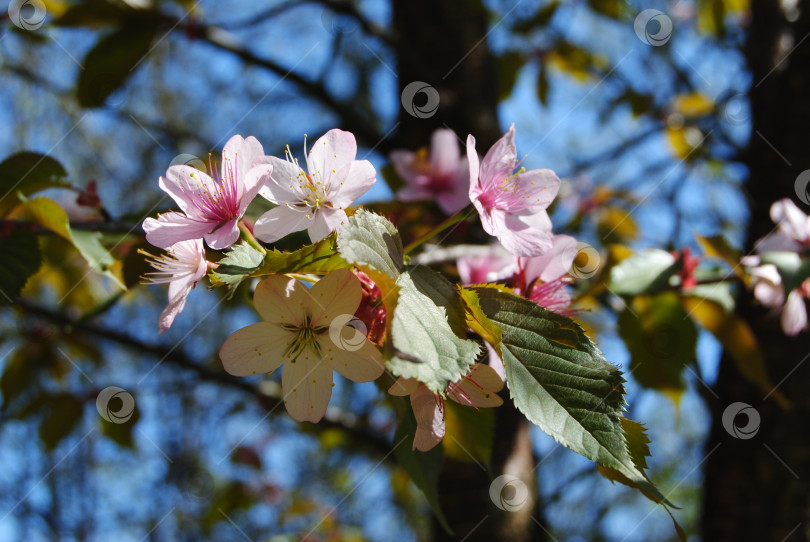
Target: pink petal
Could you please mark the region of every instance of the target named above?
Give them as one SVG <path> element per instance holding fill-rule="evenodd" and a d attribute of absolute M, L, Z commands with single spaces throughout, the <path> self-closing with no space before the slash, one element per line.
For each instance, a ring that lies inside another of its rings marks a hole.
<path fill-rule="evenodd" d="M 477 198 L 482 192 L 479 179 L 480 171 L 480 164 L 478 155 L 475 147 L 476 141 L 474 137 L 470 134 L 467 139 L 466 145 L 467 151 L 467 157 L 469 166 L 470 182 L 468 195 L 471 201 L 476 202 Z"/>
<path fill-rule="evenodd" d="M 219 351 L 219 356 L 226 371 L 233 375 L 243 377 L 273 372 L 285 361 L 284 354 L 288 345 L 294 338 L 294 333 L 279 326 L 266 322 L 260 322 L 238 330 L 228 337 Z"/>
<path fill-rule="evenodd" d="M 507 131 L 489 150 L 481 163 L 480 178 L 482 187 L 485 191 L 489 188 L 499 185 L 507 177 L 512 174 L 517 158 L 515 146 L 515 129 L 513 123 Z"/>
<path fill-rule="evenodd" d="M 253 164 L 255 159 L 264 155 L 263 148 L 261 144 L 255 137 L 251 136 L 244 138 L 239 135 L 235 135 L 228 140 L 223 149 L 222 154 L 221 174 L 223 179 L 228 177 L 228 170 L 231 169 L 236 176 L 238 190 L 237 191 L 238 196 L 242 197 L 245 192 L 244 181 Z"/>
<path fill-rule="evenodd" d="M 266 212 L 258 218 L 254 226 L 253 232 L 256 238 L 267 243 L 272 243 L 284 237 L 290 233 L 303 230 L 309 228 L 313 221 L 313 214 L 310 209 L 304 210 L 299 210 L 285 205 L 281 205 Z"/>
<path fill-rule="evenodd" d="M 216 224 L 211 222 L 198 220 L 177 212 L 169 212 L 158 216 L 158 219 L 150 218 L 145 219 L 142 227 L 146 233 L 146 238 L 149 243 L 160 248 L 167 248 L 178 242 L 201 238 L 209 232 Z"/>
<path fill-rule="evenodd" d="M 186 165 L 175 165 L 168 169 L 165 177 L 160 177 L 159 186 L 172 197 L 183 212 L 191 216 L 195 216 L 199 213 L 192 202 L 194 198 L 205 197 L 203 193 L 216 193 L 219 188 L 212 178 L 206 173 Z"/>
<path fill-rule="evenodd" d="M 321 420 L 326 411 L 331 396 L 333 376 L 332 369 L 315 354 L 308 350 L 300 354 L 295 362 L 285 361 L 282 371 L 282 387 L 284 400 L 287 410 L 291 417 L 300 422 L 307 421 L 315 423 Z"/>
<path fill-rule="evenodd" d="M 332 129 L 316 141 L 306 158 L 309 173 L 313 178 L 318 177 L 326 188 L 327 193 L 332 193 L 343 179 L 356 156 L 357 148 L 354 135 L 350 132 L 337 129 Z"/>
<path fill-rule="evenodd" d="M 328 236 L 333 231 L 339 228 L 339 226 L 348 221 L 346 213 L 341 209 L 325 207 L 316 211 L 314 219 L 307 229 L 311 240 L 314 243 Z"/>
<path fill-rule="evenodd" d="M 548 169 L 538 169 L 522 173 L 516 178 L 521 193 L 524 206 L 533 209 L 544 209 L 548 207 L 558 194 L 561 181 L 553 171 Z"/>
<path fill-rule="evenodd" d="M 432 392 L 424 385 L 420 385 L 415 392 L 410 395 L 410 400 L 417 425 L 417 429 L 412 448 L 422 451 L 428 451 L 441 441 L 445 433 L 445 429 L 443 405 L 443 400 Z"/>
<path fill-rule="evenodd" d="M 484 343 L 488 352 L 488 362 L 489 366 L 493 369 L 503 382 L 507 381 L 506 380 L 505 369 L 504 364 L 501 358 L 498 354 L 496 350 L 487 342 Z"/>
<path fill-rule="evenodd" d="M 170 283 L 169 300 L 167 306 L 162 312 L 159 318 L 159 333 L 162 333 L 171 327 L 176 317 L 183 309 L 188 295 L 195 285 L 196 281 L 179 281 Z"/>
<path fill-rule="evenodd" d="M 460 156 L 458 139 L 455 133 L 449 129 L 438 129 L 433 132 L 431 139 L 430 155 L 431 167 L 434 173 L 447 174 L 451 174 L 455 172 L 459 165 Z"/>
<path fill-rule="evenodd" d="M 807 243 L 810 239 L 810 217 L 806 216 L 789 198 L 784 198 L 773 203 L 770 212 L 771 217 L 774 222 L 779 225 L 781 231 L 793 239 L 802 243 Z"/>
<path fill-rule="evenodd" d="M 239 211 L 240 215 L 244 214 L 249 205 L 269 181 L 271 177 L 273 166 L 268 164 L 259 164 L 248 171 L 244 178 L 244 182 L 243 187 L 244 191 L 241 197 L 239 205 Z"/>
<path fill-rule="evenodd" d="M 808 323 L 807 313 L 804 298 L 799 290 L 793 290 L 789 294 L 781 316 L 781 323 L 784 333 L 790 336 L 795 336 L 807 327 Z"/>
<path fill-rule="evenodd" d="M 285 160 L 275 157 L 264 157 L 263 161 L 272 166 L 272 172 L 270 178 L 260 192 L 261 196 L 276 204 L 291 203 L 296 203 L 302 201 L 304 197 L 300 184 L 306 180 L 305 173 L 296 165 Z"/>
<path fill-rule="evenodd" d="M 489 220 L 484 220 L 485 215 L 481 215 L 484 229 L 491 233 L 487 228 L 489 226 L 499 240 L 509 251 L 518 256 L 540 256 L 550 249 L 552 245 L 551 222 L 544 210 L 532 215 L 520 216 L 506 213 L 497 209 L 489 213 L 485 213 Z"/>
<path fill-rule="evenodd" d="M 465 377 L 451 386 L 458 389 L 460 393 L 448 391 L 448 396 L 460 404 L 481 408 L 500 406 L 503 402 L 498 393 L 503 387 L 504 383 L 497 371 L 488 365 L 480 363 L 476 363 Z"/>
<path fill-rule="evenodd" d="M 239 238 L 240 236 L 237 219 L 233 219 L 219 226 L 214 230 L 204 236 L 204 238 L 209 247 L 216 250 L 221 250 L 233 245 Z"/>
<path fill-rule="evenodd" d="M 412 167 L 413 163 L 416 159 L 416 156 L 414 152 L 406 150 L 394 150 L 389 154 L 389 158 L 392 164 L 399 175 L 406 184 L 413 184 L 418 173 Z"/>
<path fill-rule="evenodd" d="M 575 238 L 565 235 L 554 235 L 551 248 L 544 254 L 540 256 L 519 259 L 519 267 L 523 269 L 525 281 L 527 286 L 539 278 L 543 282 L 549 282 L 567 275 L 577 254 L 577 242 Z"/>
<path fill-rule="evenodd" d="M 331 191 L 327 193 L 330 200 L 334 205 L 340 208 L 345 208 L 350 206 L 357 199 L 364 194 L 373 186 L 376 181 L 376 171 L 372 164 L 366 160 L 354 161 L 350 164 L 348 172 L 344 179 L 340 179 L 336 185 L 332 186 Z"/>

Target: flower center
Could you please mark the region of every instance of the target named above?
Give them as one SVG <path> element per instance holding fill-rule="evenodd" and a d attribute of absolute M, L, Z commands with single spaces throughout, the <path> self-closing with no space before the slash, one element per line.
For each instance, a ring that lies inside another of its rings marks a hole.
<path fill-rule="evenodd" d="M 295 332 L 293 339 L 289 343 L 283 355 L 294 363 L 301 354 L 308 348 L 312 350 L 318 357 L 322 357 L 322 349 L 317 336 L 323 333 L 329 328 L 323 327 L 317 327 L 313 326 L 308 314 L 304 319 L 303 325 L 299 326 L 291 324 L 281 324 L 284 329 Z"/>
<path fill-rule="evenodd" d="M 331 206 L 326 193 L 326 189 L 323 177 L 322 172 L 316 171 L 305 172 L 301 167 L 297 158 L 294 157 L 288 144 L 285 150 L 285 157 L 287 161 L 295 166 L 299 170 L 296 176 L 292 181 L 290 187 L 294 189 L 296 182 L 303 198 L 296 207 L 301 206 L 317 210 L 325 206 Z M 306 157 L 307 153 L 306 145 L 307 134 L 305 134 L 304 145 L 304 152 Z"/>
<path fill-rule="evenodd" d="M 225 222 L 239 218 L 239 199 L 237 178 L 238 172 L 234 155 L 234 161 L 224 159 L 223 177 L 215 170 L 209 154 L 209 165 L 213 186 L 199 177 L 193 172 L 188 175 L 194 184 L 187 180 L 185 188 L 181 183 L 181 188 L 188 194 L 192 206 L 196 209 L 198 214 L 208 220 L 220 222 Z"/>

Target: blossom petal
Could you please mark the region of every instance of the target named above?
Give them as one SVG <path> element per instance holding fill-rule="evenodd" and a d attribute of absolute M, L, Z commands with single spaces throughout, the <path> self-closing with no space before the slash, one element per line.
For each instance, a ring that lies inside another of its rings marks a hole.
<path fill-rule="evenodd" d="M 804 298 L 799 290 L 792 290 L 788 296 L 781 317 L 781 323 L 784 333 L 790 336 L 795 336 L 808 326 L 808 318 Z"/>
<path fill-rule="evenodd" d="M 307 350 L 301 354 L 295 362 L 287 361 L 282 370 L 282 387 L 285 406 L 291 417 L 300 422 L 307 421 L 315 423 L 321 420 L 326 411 L 331 396 L 333 376 L 331 368 L 311 351 Z"/>
<path fill-rule="evenodd" d="M 340 226 L 349 220 L 344 210 L 340 209 L 325 207 L 315 212 L 314 218 L 308 229 L 310 240 L 314 243 L 328 236 L 331 232 L 336 230 Z"/>
<path fill-rule="evenodd" d="M 250 169 L 244 177 L 243 186 L 244 190 L 239 201 L 239 214 L 242 216 L 250 204 L 270 180 L 273 168 L 271 164 L 259 164 Z"/>
<path fill-rule="evenodd" d="M 287 277 L 283 275 L 271 275 L 258 283 L 254 292 L 253 303 L 255 308 L 263 320 L 277 325 L 286 324 L 297 326 L 303 325 L 304 303 L 305 297 L 309 296 L 309 289 L 300 283 L 296 279 Z"/>
<path fill-rule="evenodd" d="M 410 400 L 418 428 L 414 439 L 413 448 L 423 452 L 432 449 L 441 441 L 445 433 L 444 410 L 443 400 L 432 392 L 424 385 L 420 385 L 415 392 L 410 395 Z"/>
<path fill-rule="evenodd" d="M 331 187 L 331 192 L 328 192 L 331 203 L 340 208 L 345 208 L 350 206 L 356 200 L 370 189 L 376 183 L 376 171 L 372 164 L 366 160 L 351 161 L 346 177 L 336 181 Z"/>
<path fill-rule="evenodd" d="M 474 137 L 470 134 L 467 139 L 466 145 L 467 149 L 467 155 L 470 178 L 469 192 L 468 193 L 470 199 L 474 204 L 477 203 L 477 198 L 482 192 L 480 184 L 480 164 L 478 154 L 475 147 L 476 141 Z M 482 207 L 478 203 L 475 208 Z"/>
<path fill-rule="evenodd" d="M 431 168 L 435 173 L 446 174 L 453 174 L 459 166 L 460 156 L 458 140 L 454 130 L 444 128 L 435 130 L 431 137 L 430 158 Z"/>
<path fill-rule="evenodd" d="M 565 235 L 554 235 L 551 248 L 543 255 L 529 258 L 523 257 L 519 259 L 519 268 L 523 270 L 526 286 L 531 285 L 537 278 L 544 282 L 549 282 L 567 275 L 577 254 L 577 242 L 575 238 Z"/>
<path fill-rule="evenodd" d="M 493 407 L 502 405 L 503 401 L 497 393 L 503 388 L 504 382 L 495 369 L 486 364 L 476 363 L 468 374 L 459 381 L 453 384 L 453 388 L 459 388 L 451 393 L 448 389 L 448 396 L 459 404 L 476 407 Z"/>
<path fill-rule="evenodd" d="M 216 250 L 222 250 L 234 244 L 239 238 L 240 234 L 238 226 L 238 220 L 234 219 L 220 225 L 215 229 L 204 236 L 204 238 L 209 247 Z"/>
<path fill-rule="evenodd" d="M 161 215 L 156 219 L 150 217 L 145 219 L 142 227 L 146 234 L 146 238 L 149 243 L 160 248 L 167 248 L 179 242 L 201 238 L 209 232 L 216 224 L 192 218 L 181 213 L 175 212 L 168 212 Z"/>
<path fill-rule="evenodd" d="M 482 161 L 479 175 L 482 187 L 486 192 L 488 188 L 493 188 L 513 173 L 517 159 L 515 144 L 515 128 L 513 123 L 505 134 L 489 149 Z"/>
<path fill-rule="evenodd" d="M 281 205 L 266 212 L 258 218 L 254 226 L 253 232 L 256 238 L 267 243 L 272 243 L 284 237 L 290 233 L 307 229 L 313 221 L 313 214 L 308 210 L 299 210 L 285 205 Z"/>
<path fill-rule="evenodd" d="M 416 159 L 416 155 L 414 152 L 406 150 L 393 150 L 389 155 L 389 159 L 398 174 L 407 185 L 413 184 L 418 173 L 414 169 L 413 165 Z"/>
<path fill-rule="evenodd" d="M 456 177 L 455 183 L 450 191 L 440 193 L 436 198 L 437 202 L 442 210 L 449 215 L 454 214 L 470 204 L 470 201 L 467 188 L 468 184 L 466 179 L 467 169 L 465 163 L 464 175 Z"/>
<path fill-rule="evenodd" d="M 191 216 L 196 216 L 200 214 L 193 202 L 194 199 L 205 198 L 206 193 L 213 194 L 217 192 L 219 188 L 213 179 L 206 173 L 186 165 L 175 165 L 168 169 L 165 177 L 160 177 L 159 182 L 160 187 L 171 196 L 183 212 Z"/>
<path fill-rule="evenodd" d="M 260 191 L 261 196 L 276 204 L 291 203 L 297 203 L 305 199 L 301 188 L 301 184 L 306 181 L 306 173 L 296 164 L 276 157 L 268 156 L 260 160 L 272 166 L 272 172 L 264 187 Z"/>
<path fill-rule="evenodd" d="M 316 141 L 306 158 L 309 174 L 314 178 L 319 178 L 326 189 L 327 194 L 333 193 L 346 175 L 356 156 L 357 148 L 354 135 L 350 132 L 337 129 L 332 129 Z"/>
<path fill-rule="evenodd" d="M 189 281 L 174 281 L 169 284 L 169 300 L 167 306 L 162 312 L 159 318 L 159 334 L 170 328 L 175 318 L 184 308 L 188 294 L 196 286 L 196 281 L 191 280 Z"/>
<path fill-rule="evenodd" d="M 491 214 L 482 213 L 482 224 L 487 232 L 496 236 L 509 251 L 518 256 L 535 256 L 542 255 L 552 247 L 551 221 L 545 211 L 540 211 L 532 215 L 522 216 L 506 213 L 500 210 L 493 210 Z M 486 214 L 489 224 L 483 219 Z"/>
<path fill-rule="evenodd" d="M 330 327 L 337 317 L 342 317 L 347 320 L 340 325 L 345 325 L 354 314 L 359 306 L 362 298 L 362 286 L 358 279 L 347 269 L 339 269 L 328 274 L 321 279 L 310 289 L 306 291 L 303 300 L 307 313 L 311 315 L 313 327 Z"/>
<path fill-rule="evenodd" d="M 285 359 L 284 354 L 289 344 L 295 337 L 294 333 L 274 324 L 266 322 L 260 322 L 238 330 L 228 337 L 218 353 L 226 372 L 236 376 L 250 376 L 275 371 Z"/>
<path fill-rule="evenodd" d="M 487 342 L 484 343 L 488 353 L 488 364 L 498 375 L 503 382 L 507 381 L 506 380 L 505 369 L 503 361 L 494 348 Z"/>
<path fill-rule="evenodd" d="M 789 198 L 783 198 L 773 203 L 770 210 L 771 217 L 775 224 L 779 225 L 780 230 L 793 239 L 801 243 L 807 243 L 810 239 L 810 217 L 806 216 Z"/>
<path fill-rule="evenodd" d="M 517 176 L 516 180 L 519 186 L 519 192 L 523 195 L 522 202 L 525 208 L 536 209 L 546 209 L 556 197 L 560 187 L 561 181 L 553 171 L 549 169 L 538 169 L 524 172 Z"/>
<path fill-rule="evenodd" d="M 411 378 L 399 377 L 395 383 L 389 388 L 388 393 L 394 396 L 406 396 L 411 394 L 416 391 L 420 384 L 418 380 Z"/>
<path fill-rule="evenodd" d="M 237 195 L 241 198 L 245 193 L 245 181 L 255 159 L 264 155 L 264 151 L 262 145 L 255 137 L 251 136 L 244 138 L 240 135 L 234 135 L 228 140 L 223 149 L 222 154 L 221 175 L 223 179 L 228 177 L 229 172 L 237 181 Z"/>
<path fill-rule="evenodd" d="M 385 369 L 380 352 L 370 341 L 364 339 L 361 345 L 356 349 L 353 344 L 349 349 L 346 345 L 333 344 L 331 331 L 328 336 L 322 336 L 319 340 L 324 351 L 324 357 L 329 366 L 346 378 L 355 382 L 369 382 L 375 380 L 382 375 Z"/>

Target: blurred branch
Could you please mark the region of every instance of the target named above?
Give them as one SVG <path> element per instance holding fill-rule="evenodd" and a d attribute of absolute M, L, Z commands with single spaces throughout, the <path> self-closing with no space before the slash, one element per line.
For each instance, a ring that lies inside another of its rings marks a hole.
<path fill-rule="evenodd" d="M 298 87 L 306 94 L 333 111 L 340 117 L 343 129 L 353 132 L 362 140 L 368 144 L 378 146 L 385 150 L 386 145 L 382 141 L 383 135 L 368 122 L 368 117 L 357 112 L 351 105 L 340 101 L 327 91 L 324 85 L 306 78 L 291 68 L 286 68 L 269 59 L 259 57 L 254 53 L 233 41 L 224 30 L 212 26 L 197 25 L 189 30 L 193 31 L 199 39 L 221 50 L 229 52 L 240 58 L 243 62 L 264 68 L 289 81 Z"/>
<path fill-rule="evenodd" d="M 70 229 L 77 230 L 93 231 L 105 233 L 118 233 L 123 234 L 144 235 L 138 223 L 123 221 L 94 221 L 90 222 L 70 222 Z M 53 231 L 36 223 L 16 220 L 0 220 L 0 231 L 17 230 L 25 230 L 40 235 L 56 235 Z"/>
<path fill-rule="evenodd" d="M 227 373 L 215 370 L 195 362 L 184 352 L 173 347 L 147 343 L 127 334 L 88 322 L 76 320 L 61 312 L 30 303 L 26 300 L 18 298 L 13 305 L 27 314 L 60 326 L 65 334 L 81 332 L 106 340 L 112 341 L 123 346 L 153 355 L 164 361 L 197 374 L 201 379 L 241 390 L 255 396 L 269 412 L 284 413 L 282 393 L 266 391 L 244 379 L 235 377 Z M 322 421 L 305 430 L 319 433 L 331 429 L 339 429 L 350 437 L 349 445 L 354 449 L 376 458 L 382 456 L 389 462 L 393 462 L 390 441 L 379 433 L 373 432 L 356 421 L 353 415 L 331 408 Z"/>

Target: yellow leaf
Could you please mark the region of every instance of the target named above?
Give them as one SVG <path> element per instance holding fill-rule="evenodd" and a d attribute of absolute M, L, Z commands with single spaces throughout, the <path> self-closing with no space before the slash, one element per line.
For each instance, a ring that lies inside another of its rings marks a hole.
<path fill-rule="evenodd" d="M 767 393 L 771 394 L 784 409 L 789 409 L 792 405 L 786 396 L 779 390 L 774 390 L 774 386 L 768 375 L 763 354 L 752 331 L 746 322 L 734 313 L 726 312 L 720 304 L 714 301 L 694 296 L 683 296 L 682 301 L 690 316 L 715 336 L 732 358 L 741 374 L 747 379 L 758 386 Z"/>
<path fill-rule="evenodd" d="M 685 117 L 697 117 L 707 115 L 713 113 L 715 108 L 712 100 L 705 95 L 699 92 L 693 92 L 679 95 L 672 101 L 672 108 L 675 112 L 679 113 Z"/>

